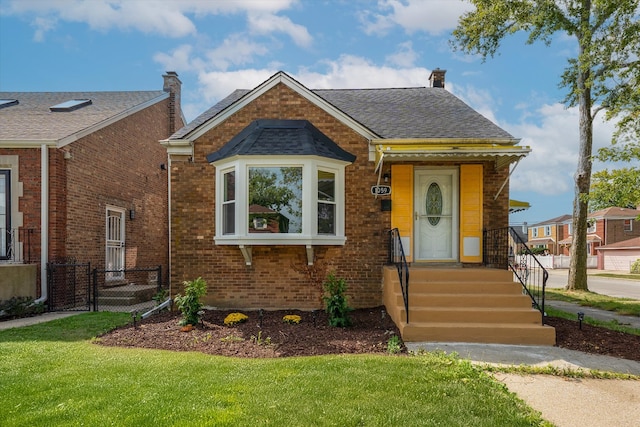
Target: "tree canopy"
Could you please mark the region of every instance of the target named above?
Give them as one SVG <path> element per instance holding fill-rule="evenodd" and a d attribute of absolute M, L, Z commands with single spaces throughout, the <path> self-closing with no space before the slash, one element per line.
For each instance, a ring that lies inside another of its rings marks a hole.
<path fill-rule="evenodd" d="M 617 129 L 612 141 L 631 141 L 640 134 L 640 0 L 470 0 L 475 9 L 464 14 L 453 34 L 452 46 L 467 53 L 478 55 L 484 60 L 495 55 L 505 37 L 520 32 L 528 33 L 528 43 L 540 41 L 550 46 L 558 34 L 574 39 L 576 43 L 575 55 L 569 58 L 560 79 L 560 87 L 567 89 L 564 102 L 567 107 L 579 107 L 579 157 L 575 176 L 575 193 L 573 213 L 573 239 L 571 249 L 571 260 L 568 289 L 588 289 L 586 270 L 587 246 L 586 241 L 588 206 L 592 167 L 593 119 L 600 111 L 604 111 L 607 119 L 617 118 Z"/>

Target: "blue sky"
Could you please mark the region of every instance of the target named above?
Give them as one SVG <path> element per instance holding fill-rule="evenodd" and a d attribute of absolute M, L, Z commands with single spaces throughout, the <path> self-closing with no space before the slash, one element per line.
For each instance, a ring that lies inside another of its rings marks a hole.
<path fill-rule="evenodd" d="M 435 67 L 447 70 L 445 88 L 532 148 L 533 152 L 519 164 L 511 176 L 511 198 L 530 202 L 533 208 L 510 216 L 511 223 L 535 223 L 572 212 L 574 171 L 577 165 L 578 135 L 578 112 L 561 104 L 566 91 L 557 86 L 567 58 L 577 54 L 574 41 L 559 34 L 549 48 L 542 44 L 526 45 L 524 34 L 505 39 L 500 55 L 483 63 L 480 59 L 453 51 L 447 43 L 460 15 L 471 7 L 467 1 L 449 0 L 175 0 L 0 0 L 0 91 L 69 91 L 162 90 L 162 73 L 175 70 L 183 83 L 182 105 L 187 120 L 191 120 L 236 88 L 251 89 L 281 69 L 311 89 L 428 86 L 428 76 Z M 594 129 L 594 148 L 609 145 L 614 125 L 597 120 Z M 594 171 L 606 166 L 595 162 Z"/>

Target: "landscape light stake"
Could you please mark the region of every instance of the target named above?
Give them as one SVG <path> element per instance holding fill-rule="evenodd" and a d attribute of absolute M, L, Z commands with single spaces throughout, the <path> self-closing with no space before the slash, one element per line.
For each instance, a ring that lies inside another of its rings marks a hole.
<path fill-rule="evenodd" d="M 132 311 L 131 314 L 133 322 L 134 329 L 137 329 L 137 323 L 136 323 L 138 315 L 138 311 Z"/>
<path fill-rule="evenodd" d="M 584 312 L 579 312 L 577 313 L 579 324 L 579 329 L 582 330 L 582 323 L 584 319 Z"/>

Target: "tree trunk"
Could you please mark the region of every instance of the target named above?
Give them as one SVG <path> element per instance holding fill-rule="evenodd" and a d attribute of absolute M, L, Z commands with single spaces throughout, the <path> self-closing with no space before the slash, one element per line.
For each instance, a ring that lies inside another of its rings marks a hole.
<path fill-rule="evenodd" d="M 570 250 L 571 260 L 566 290 L 581 290 L 588 291 L 587 274 L 587 236 L 588 196 L 590 188 L 592 161 L 593 120 L 591 110 L 591 90 L 587 83 L 589 79 L 589 73 L 588 68 L 582 68 L 578 74 L 579 106 L 579 153 L 578 164 L 575 176 L 575 192 L 573 208 L 573 238 Z M 584 53 L 584 44 L 580 42 L 580 59 Z"/>

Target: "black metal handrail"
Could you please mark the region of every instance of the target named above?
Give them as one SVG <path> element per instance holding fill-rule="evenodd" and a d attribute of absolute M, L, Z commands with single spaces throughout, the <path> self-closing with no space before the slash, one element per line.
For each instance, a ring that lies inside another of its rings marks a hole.
<path fill-rule="evenodd" d="M 39 230 L 23 228 L 13 229 L 8 229 L 0 228 L 0 260 L 18 263 L 35 263 L 39 262 L 39 255 L 36 249 L 37 244 L 39 249 Z"/>
<path fill-rule="evenodd" d="M 510 269 L 521 284 L 525 293 L 531 298 L 533 307 L 537 309 L 542 313 L 544 323 L 545 309 L 545 291 L 549 274 L 526 244 L 511 226 L 502 229 L 484 230 L 484 266 L 506 269 Z"/>
<path fill-rule="evenodd" d="M 389 230 L 389 248 L 388 252 L 389 256 L 388 261 L 391 264 L 395 265 L 397 270 L 403 299 L 406 316 L 406 323 L 409 324 L 409 270 L 404 251 L 398 228 Z"/>

